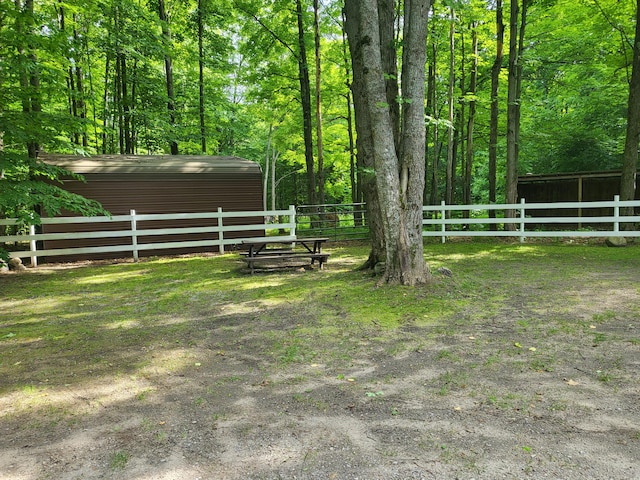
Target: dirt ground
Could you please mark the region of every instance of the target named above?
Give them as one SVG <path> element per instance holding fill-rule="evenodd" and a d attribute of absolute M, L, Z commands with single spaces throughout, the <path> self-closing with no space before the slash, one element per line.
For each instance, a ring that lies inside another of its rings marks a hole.
<path fill-rule="evenodd" d="M 318 320 L 310 310 L 299 305 L 277 306 L 266 322 L 258 322 L 263 304 L 236 306 L 212 302 L 211 311 L 194 321 L 192 329 L 173 344 L 141 344 L 148 361 L 144 368 L 130 374 L 89 380 L 34 392 L 17 392 L 0 398 L 0 478 L 8 480 L 63 479 L 476 479 L 640 479 L 640 271 L 631 268 L 615 272 L 588 272 L 581 281 L 557 285 L 557 296 L 540 296 L 541 286 L 514 283 L 501 302 L 479 316 L 480 297 L 456 318 L 443 319 L 442 325 L 419 326 L 410 321 L 394 332 L 373 326 L 350 327 L 348 335 L 340 330 L 343 314 L 335 308 L 335 332 L 317 339 L 310 337 Z M 462 279 L 455 276 L 437 280 L 454 286 Z M 73 359 L 50 368 L 74 368 Z M 578 299 L 570 311 L 566 309 L 567 298 Z M 331 299 L 322 300 L 331 310 Z"/>

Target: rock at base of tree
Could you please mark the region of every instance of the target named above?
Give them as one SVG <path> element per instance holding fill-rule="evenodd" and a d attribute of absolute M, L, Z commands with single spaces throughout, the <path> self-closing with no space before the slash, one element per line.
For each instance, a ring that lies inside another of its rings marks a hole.
<path fill-rule="evenodd" d="M 11 258 L 10 260 L 9 258 L 8 266 L 10 270 L 18 271 L 22 271 L 27 269 L 26 268 L 22 263 L 22 260 L 19 258 Z"/>
<path fill-rule="evenodd" d="M 625 238 L 623 237 L 607 237 L 605 241 L 605 244 L 610 247 L 623 247 L 627 246 L 627 242 Z"/>
<path fill-rule="evenodd" d="M 444 267 L 441 267 L 437 269 L 438 272 L 444 276 L 451 277 L 453 276 L 453 272 L 448 268 Z"/>
<path fill-rule="evenodd" d="M 384 273 L 386 268 L 386 266 L 385 262 L 380 262 L 376 263 L 373 270 L 374 270 L 375 275 L 380 275 Z"/>

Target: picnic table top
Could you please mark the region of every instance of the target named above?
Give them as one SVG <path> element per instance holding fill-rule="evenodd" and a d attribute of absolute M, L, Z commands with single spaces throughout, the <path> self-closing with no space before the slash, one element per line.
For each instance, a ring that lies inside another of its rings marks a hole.
<path fill-rule="evenodd" d="M 298 237 L 294 239 L 251 239 L 243 240 L 241 243 L 245 245 L 253 245 L 257 244 L 261 245 L 270 244 L 287 244 L 297 242 L 305 243 L 309 243 L 314 242 L 320 243 L 328 241 L 330 239 L 327 237 Z"/>

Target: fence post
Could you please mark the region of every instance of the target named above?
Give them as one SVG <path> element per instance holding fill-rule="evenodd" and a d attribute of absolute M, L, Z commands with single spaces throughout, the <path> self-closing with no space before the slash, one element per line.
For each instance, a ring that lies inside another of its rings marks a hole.
<path fill-rule="evenodd" d="M 137 226 L 136 213 L 134 209 L 130 209 L 131 222 L 132 240 L 132 244 L 133 258 L 135 262 L 138 262 L 139 258 L 137 244 L 137 236 L 136 232 Z"/>
<path fill-rule="evenodd" d="M 289 223 L 294 226 L 290 228 L 290 235 L 292 236 L 296 236 L 296 209 L 294 205 L 290 205 L 289 208 L 290 213 L 289 216 Z"/>
<path fill-rule="evenodd" d="M 31 267 L 37 267 L 37 257 L 35 253 L 37 249 L 37 243 L 35 239 L 32 238 L 35 234 L 35 227 L 33 224 L 29 226 L 29 234 L 31 238 L 30 241 L 30 250 L 35 254 L 30 257 L 31 263 Z"/>
<path fill-rule="evenodd" d="M 525 209 L 525 199 L 521 198 L 520 216 L 521 220 L 520 227 L 520 243 L 524 243 L 525 239 L 525 224 L 524 220 L 526 216 Z"/>
<path fill-rule="evenodd" d="M 441 207 L 443 207 L 441 211 L 441 230 L 442 234 L 441 241 L 443 244 L 446 242 L 446 238 L 445 234 L 446 230 L 446 211 L 444 208 L 446 204 L 446 203 L 443 199 L 441 202 Z"/>
<path fill-rule="evenodd" d="M 222 215 L 223 211 L 222 207 L 218 207 L 217 212 L 218 210 L 218 226 L 220 230 L 219 231 L 219 251 L 220 255 L 225 253 L 224 248 L 224 233 L 222 227 L 223 229 L 223 220 Z"/>
<path fill-rule="evenodd" d="M 620 200 L 620 195 L 614 195 L 614 218 L 615 218 L 613 226 L 613 231 L 615 232 L 619 232 L 619 228 L 620 206 L 619 204 Z"/>

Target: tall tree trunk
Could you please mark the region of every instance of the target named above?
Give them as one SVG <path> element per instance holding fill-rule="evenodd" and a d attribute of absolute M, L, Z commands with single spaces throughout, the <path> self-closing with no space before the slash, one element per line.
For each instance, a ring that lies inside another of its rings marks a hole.
<path fill-rule="evenodd" d="M 366 206 L 366 218 L 370 233 L 371 247 L 368 259 L 363 265 L 363 269 L 373 269 L 378 263 L 385 262 L 386 256 L 385 240 L 381 215 L 380 203 L 375 185 L 375 175 L 371 173 L 374 168 L 374 162 L 372 128 L 366 106 L 369 101 L 365 87 L 362 73 L 366 68 L 362 46 L 367 40 L 366 35 L 362 36 L 360 30 L 360 4 L 356 1 L 346 1 L 345 6 L 345 29 L 350 47 L 353 76 L 352 88 L 355 118 L 357 162 L 362 174 L 360 184 Z"/>
<path fill-rule="evenodd" d="M 400 157 L 396 152 L 393 124 L 388 101 L 382 53 L 385 47 L 381 42 L 378 5 L 376 0 L 346 0 L 345 5 L 348 23 L 354 23 L 348 30 L 353 57 L 360 57 L 360 62 L 353 61 L 354 78 L 362 77 L 363 97 L 354 98 L 355 102 L 366 100 L 359 113 L 356 109 L 357 124 L 364 120 L 370 130 L 373 161 L 375 169 L 375 184 L 378 195 L 384 239 L 386 267 L 383 282 L 412 285 L 426 281 L 429 275 L 423 256 L 422 223 L 422 200 L 424 185 L 425 149 L 424 108 L 424 91 L 426 52 L 426 29 L 430 2 L 426 0 L 406 0 L 404 11 L 404 33 L 402 82 L 403 102 L 401 129 Z M 356 35 L 351 34 L 351 28 L 356 29 Z"/>
<path fill-rule="evenodd" d="M 522 12 L 520 16 L 519 5 L 519 0 L 511 0 L 510 27 L 510 42 L 508 90 L 507 133 L 506 196 L 506 202 L 514 205 L 517 201 L 517 184 L 520 119 L 520 100 L 522 69 L 522 59 L 524 43 L 524 33 L 526 21 L 527 0 L 522 0 Z M 515 210 L 510 209 L 504 212 L 506 218 L 515 218 Z M 515 230 L 515 224 L 505 224 L 506 229 Z"/>
<path fill-rule="evenodd" d="M 466 122 L 465 124 L 466 106 L 466 101 L 464 97 L 466 90 L 466 53 L 464 35 L 464 30 L 461 28 L 460 39 L 461 60 L 460 63 L 460 77 L 459 82 L 461 95 L 456 102 L 458 105 L 457 125 L 455 133 L 454 166 L 454 173 L 452 181 L 453 201 L 456 202 L 455 196 L 458 181 L 456 176 L 458 161 L 458 157 L 460 157 L 460 175 L 463 184 L 462 186 L 463 192 L 462 196 L 464 199 L 464 183 L 465 161 L 465 143 L 466 139 L 465 134 Z"/>
<path fill-rule="evenodd" d="M 433 151 L 432 173 L 431 178 L 430 199 L 429 203 L 432 205 L 438 204 L 439 186 L 439 177 L 438 173 L 441 148 L 441 144 L 439 136 L 439 115 L 437 103 L 437 90 L 436 85 L 437 63 L 437 48 L 434 41 L 432 44 L 432 55 L 430 69 L 430 81 L 433 83 L 430 89 L 431 93 L 432 113 L 434 131 L 433 134 L 433 142 L 434 146 Z"/>
<path fill-rule="evenodd" d="M 433 122 L 433 104 L 435 83 L 433 63 L 431 57 L 426 60 L 428 64 L 427 77 L 427 87 L 425 113 L 426 117 L 425 126 L 425 157 L 425 186 L 429 184 L 431 179 L 430 175 L 429 160 L 429 148 L 428 148 L 431 131 L 431 125 Z M 429 189 L 425 188 L 423 199 L 424 204 L 429 204 Z"/>
<path fill-rule="evenodd" d="M 125 151 L 124 133 L 123 108 L 123 89 L 121 72 L 122 60 L 121 58 L 124 54 L 121 49 L 120 38 L 120 17 L 119 4 L 114 4 L 114 21 L 115 43 L 115 53 L 114 60 L 115 66 L 114 79 L 114 130 L 117 121 L 118 128 L 117 135 L 118 139 L 119 153 L 124 155 Z"/>
<path fill-rule="evenodd" d="M 85 99 L 84 84 L 83 78 L 84 78 L 83 72 L 80 61 L 82 57 L 82 54 L 85 50 L 83 43 L 85 43 L 87 37 L 86 35 L 81 38 L 78 33 L 78 23 L 77 16 L 74 12 L 73 17 L 73 34 L 74 42 L 77 47 L 77 53 L 79 57 L 75 66 L 76 90 L 77 114 L 81 121 L 81 143 L 83 147 L 88 147 L 88 139 L 85 121 L 86 119 L 87 111 Z"/>
<path fill-rule="evenodd" d="M 125 148 L 124 154 L 133 154 L 133 149 L 131 129 L 131 112 L 128 74 L 128 68 L 125 54 L 120 54 L 120 69 L 121 91 L 122 92 L 121 97 L 123 120 L 123 132 Z"/>
<path fill-rule="evenodd" d="M 162 35 L 165 46 L 166 52 L 164 56 L 166 88 L 167 92 L 167 106 L 169 117 L 171 136 L 169 144 L 170 146 L 170 153 L 176 156 L 179 152 L 177 140 L 176 123 L 175 100 L 172 57 L 169 51 L 171 46 L 171 33 L 164 0 L 158 0 L 158 10 L 161 23 Z"/>
<path fill-rule="evenodd" d="M 496 203 L 497 199 L 496 193 L 496 176 L 497 154 L 498 131 L 499 115 L 498 94 L 499 88 L 499 77 L 502 66 L 504 41 L 504 30 L 502 0 L 497 0 L 496 5 L 496 54 L 494 62 L 491 69 L 491 113 L 490 128 L 489 151 L 489 203 Z M 489 218 L 496 218 L 496 214 L 495 210 L 489 210 Z M 497 225 L 491 224 L 491 230 L 497 230 Z"/>
<path fill-rule="evenodd" d="M 265 157 L 265 165 L 263 183 L 263 209 L 267 211 L 268 205 L 268 183 L 269 173 L 270 155 L 271 145 L 273 130 L 273 124 L 269 124 L 269 131 L 267 139 L 267 143 Z M 273 197 L 273 190 L 272 195 Z"/>
<path fill-rule="evenodd" d="M 22 67 L 19 73 L 19 79 L 22 91 L 22 112 L 29 118 L 28 123 L 30 127 L 27 132 L 26 146 L 29 158 L 37 158 L 40 146 L 38 136 L 41 108 L 39 72 L 37 66 L 37 59 L 34 48 L 29 39 L 33 33 L 35 26 L 33 0 L 15 0 L 16 8 L 22 12 L 17 15 L 15 29 L 19 38 L 28 38 L 25 42 L 18 47 L 18 53 L 22 58 Z"/>
<path fill-rule="evenodd" d="M 313 205 L 317 204 L 316 191 L 316 177 L 314 171 L 313 138 L 312 135 L 312 115 L 311 102 L 310 83 L 305 36 L 302 0 L 296 0 L 296 8 L 298 35 L 298 43 L 299 51 L 297 56 L 298 64 L 303 120 L 303 132 L 305 148 L 305 158 L 307 173 L 307 199 L 309 204 Z"/>
<path fill-rule="evenodd" d="M 454 128 L 454 114 L 455 110 L 454 99 L 455 73 L 455 14 L 452 6 L 450 10 L 449 50 L 449 74 L 448 97 L 448 122 L 449 120 L 448 133 L 447 166 L 446 171 L 446 189 L 445 198 L 446 204 L 453 205 L 455 167 Z"/>
<path fill-rule="evenodd" d="M 351 70 L 349 64 L 348 44 L 345 27 L 345 12 L 343 8 L 342 15 L 342 37 L 343 59 L 345 75 L 345 84 L 347 88 L 345 97 L 347 113 L 347 127 L 349 142 L 350 174 L 351 200 L 353 204 L 362 203 L 362 194 L 360 176 L 355 148 L 354 126 L 352 108 L 352 95 Z M 354 226 L 358 227 L 363 225 L 362 211 L 357 207 L 354 207 L 353 216 L 354 222 Z"/>
<path fill-rule="evenodd" d="M 476 94 L 478 74 L 478 34 L 475 22 L 472 27 L 472 67 L 469 91 L 471 98 L 469 101 L 469 116 L 467 126 L 466 156 L 464 178 L 464 199 L 463 203 L 467 205 L 471 205 L 471 190 L 473 166 L 473 161 L 474 131 L 476 107 Z M 469 210 L 465 210 L 465 218 L 469 217 Z"/>
<path fill-rule="evenodd" d="M 405 4 L 404 19 L 404 38 L 402 72 L 402 94 L 404 98 L 402 110 L 402 136 L 400 165 L 401 227 L 405 230 L 398 233 L 398 262 L 387 266 L 385 274 L 387 281 L 397 281 L 406 285 L 413 285 L 426 282 L 430 275 L 424 259 L 423 246 L 423 197 L 425 185 L 425 165 L 426 143 L 424 124 L 425 100 L 425 77 L 427 26 L 431 0 L 406 0 Z"/>
<path fill-rule="evenodd" d="M 321 59 L 320 55 L 321 51 L 320 39 L 319 10 L 319 4 L 318 0 L 313 0 L 314 18 L 314 34 L 315 56 L 315 89 L 316 123 L 316 137 L 317 159 L 317 177 L 318 199 L 320 204 L 325 204 L 325 177 L 324 166 L 323 143 L 323 139 L 321 93 Z"/>
<path fill-rule="evenodd" d="M 115 76 L 114 80 L 116 84 L 115 87 L 115 98 L 117 115 L 118 129 L 119 153 L 123 155 L 126 151 L 125 146 L 124 123 L 123 95 L 122 66 L 123 63 L 122 58 L 124 53 L 118 52 L 115 59 Z"/>
<path fill-rule="evenodd" d="M 204 56 L 203 39 L 204 37 L 203 0 L 198 0 L 197 10 L 198 38 L 198 52 L 199 74 L 199 114 L 200 128 L 201 150 L 202 154 L 206 154 L 206 137 L 204 91 Z"/>
<path fill-rule="evenodd" d="M 635 198 L 636 184 L 636 179 L 638 160 L 638 146 L 640 139 L 640 0 L 638 0 L 636 6 L 636 24 L 631 77 L 629 88 L 626 137 L 623 158 L 623 165 L 621 181 L 620 194 L 621 200 L 632 200 Z M 626 208 L 622 211 L 624 215 L 633 215 L 633 208 Z"/>
<path fill-rule="evenodd" d="M 102 101 L 103 105 L 102 139 L 102 154 L 106 154 L 109 150 L 108 149 L 108 119 L 110 115 L 108 105 L 109 90 L 110 78 L 110 64 L 111 56 L 109 52 L 107 52 L 105 63 L 104 88 Z"/>

